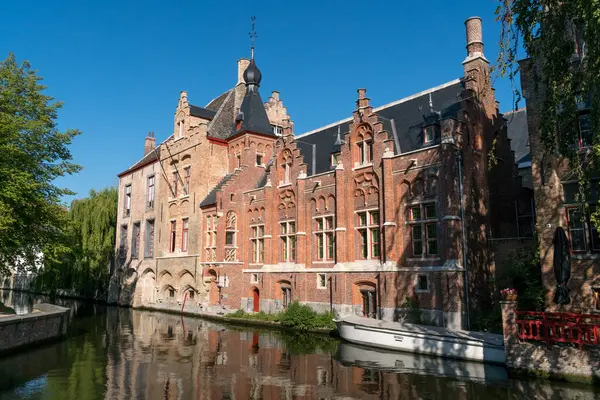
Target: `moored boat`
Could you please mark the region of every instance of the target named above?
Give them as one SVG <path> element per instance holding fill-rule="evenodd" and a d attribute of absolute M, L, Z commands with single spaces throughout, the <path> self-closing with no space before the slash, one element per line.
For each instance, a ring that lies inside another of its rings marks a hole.
<path fill-rule="evenodd" d="M 335 358 L 344 365 L 395 373 L 442 377 L 465 381 L 492 383 L 504 382 L 509 378 L 506 369 L 500 365 L 437 357 L 419 354 L 411 354 L 404 352 L 387 350 L 344 342 L 338 345 Z"/>
<path fill-rule="evenodd" d="M 446 328 L 385 321 L 355 316 L 347 316 L 335 320 L 341 338 L 353 343 L 386 349 L 443 357 L 501 364 L 505 363 L 504 343 L 502 335 L 467 331 L 453 330 Z"/>

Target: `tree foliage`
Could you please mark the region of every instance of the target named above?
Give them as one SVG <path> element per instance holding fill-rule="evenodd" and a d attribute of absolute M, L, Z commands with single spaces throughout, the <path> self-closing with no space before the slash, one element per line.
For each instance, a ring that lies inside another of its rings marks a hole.
<path fill-rule="evenodd" d="M 43 290 L 66 289 L 73 289 L 81 294 L 92 295 L 98 290 L 103 291 L 107 288 L 107 282 L 111 266 L 114 260 L 114 252 L 116 236 L 116 228 L 118 195 L 116 187 L 97 191 L 92 190 L 87 198 L 75 200 L 71 203 L 68 215 L 69 222 L 67 232 L 63 239 L 71 251 L 59 260 L 46 266 L 44 271 L 37 281 L 38 288 Z"/>
<path fill-rule="evenodd" d="M 544 90 L 544 101 L 542 107 L 541 138 L 544 154 L 565 156 L 569 161 L 572 178 L 580 181 L 578 199 L 585 206 L 590 183 L 590 174 L 596 174 L 600 153 L 600 0 L 499 0 L 500 4 L 496 11 L 497 19 L 502 25 L 499 54 L 496 69 L 500 76 L 506 76 L 513 80 L 519 75 L 518 52 L 522 45 L 533 62 L 536 88 Z M 582 152 L 577 144 L 580 139 L 579 134 L 578 105 L 584 100 L 592 105 L 590 120 L 592 136 L 591 153 Z M 521 99 L 521 93 L 515 88 L 515 106 Z M 594 218 L 597 226 L 600 219 Z"/>
<path fill-rule="evenodd" d="M 67 215 L 60 198 L 73 192 L 55 185 L 56 178 L 75 173 L 80 170 L 80 166 L 69 162 L 72 158 L 69 149 L 72 139 L 80 133 L 76 130 L 58 131 L 56 120 L 61 104 L 43 92 L 47 88 L 40 83 L 42 79 L 27 61 L 18 63 L 12 52 L 5 60 L 0 62 L 0 274 L 7 271 L 8 267 L 20 264 L 32 266 L 39 261 L 39 253 L 43 254 L 44 261 L 53 262 L 68 250 L 61 239 L 67 220 Z"/>

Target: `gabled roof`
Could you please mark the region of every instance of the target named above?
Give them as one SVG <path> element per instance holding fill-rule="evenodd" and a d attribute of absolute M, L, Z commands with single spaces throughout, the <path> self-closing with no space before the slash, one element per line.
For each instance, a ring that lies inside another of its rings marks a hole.
<path fill-rule="evenodd" d="M 522 108 L 515 111 L 511 111 L 503 114 L 507 122 L 507 132 L 508 136 L 511 141 L 511 149 L 514 151 L 515 161 L 518 164 L 530 161 L 532 160 L 529 156 L 530 150 L 526 108 Z"/>
<path fill-rule="evenodd" d="M 439 143 L 439 139 L 425 147 L 422 128 L 427 124 L 429 110 L 429 95 L 430 93 L 434 109 L 439 111 L 441 118 L 456 116 L 460 109 L 461 95 L 464 89 L 464 85 L 460 78 L 382 106 L 374 108 L 390 138 L 393 138 L 393 127 L 396 130 L 400 149 L 396 149 L 396 154 L 406 153 Z M 349 131 L 349 125 L 353 118 L 348 118 L 295 137 L 307 165 L 307 172 L 312 175 L 328 171 L 335 168 L 331 166 L 330 155 L 335 152 L 339 151 L 339 146 L 334 146 L 339 125 L 344 140 L 343 135 Z M 315 145 L 316 153 L 316 163 L 313 171 L 313 145 Z"/>
<path fill-rule="evenodd" d="M 193 116 L 205 119 L 211 120 L 215 117 L 216 111 L 209 109 L 193 105 L 190 104 L 190 114 Z"/>
<path fill-rule="evenodd" d="M 217 191 L 221 189 L 225 183 L 226 183 L 230 180 L 233 175 L 234 174 L 229 174 L 225 176 L 217 183 L 217 184 L 208 194 L 200 204 L 199 207 L 203 207 L 215 204 L 216 202 L 216 195 Z"/>
<path fill-rule="evenodd" d="M 117 175 L 119 177 L 129 174 L 145 166 L 157 161 L 159 158 L 160 152 L 160 148 L 158 147 L 152 151 L 147 154 L 132 166 L 128 169 Z"/>

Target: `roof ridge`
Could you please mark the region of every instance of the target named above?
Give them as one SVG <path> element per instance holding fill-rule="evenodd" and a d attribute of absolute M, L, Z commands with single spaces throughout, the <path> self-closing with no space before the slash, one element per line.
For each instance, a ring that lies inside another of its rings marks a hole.
<path fill-rule="evenodd" d="M 384 109 L 422 96 L 429 93 L 446 88 L 447 87 L 455 84 L 461 82 L 462 78 L 457 78 L 443 84 L 427 89 L 417 93 L 374 108 L 372 112 L 376 112 Z M 351 121 L 353 117 L 349 117 L 330 124 L 326 125 L 305 133 L 295 136 L 295 138 L 299 138 L 307 136 L 335 126 L 339 124 Z"/>

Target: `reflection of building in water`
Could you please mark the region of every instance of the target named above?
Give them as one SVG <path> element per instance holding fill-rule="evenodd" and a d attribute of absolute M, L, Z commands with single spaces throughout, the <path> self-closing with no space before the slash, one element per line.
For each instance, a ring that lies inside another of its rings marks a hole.
<path fill-rule="evenodd" d="M 312 354 L 297 354 L 304 348 L 297 337 L 291 340 L 281 337 L 279 333 L 261 333 L 246 331 L 225 330 L 221 325 L 197 319 L 126 310 L 110 310 L 109 321 L 116 325 L 107 329 L 119 333 L 106 336 L 107 364 L 106 399 L 144 398 L 177 399 L 301 399 L 332 398 L 343 394 L 347 398 L 367 399 L 398 398 L 401 394 L 396 375 L 344 366 L 335 361 L 330 353 L 320 350 Z M 331 339 L 316 337 L 318 343 Z"/>

